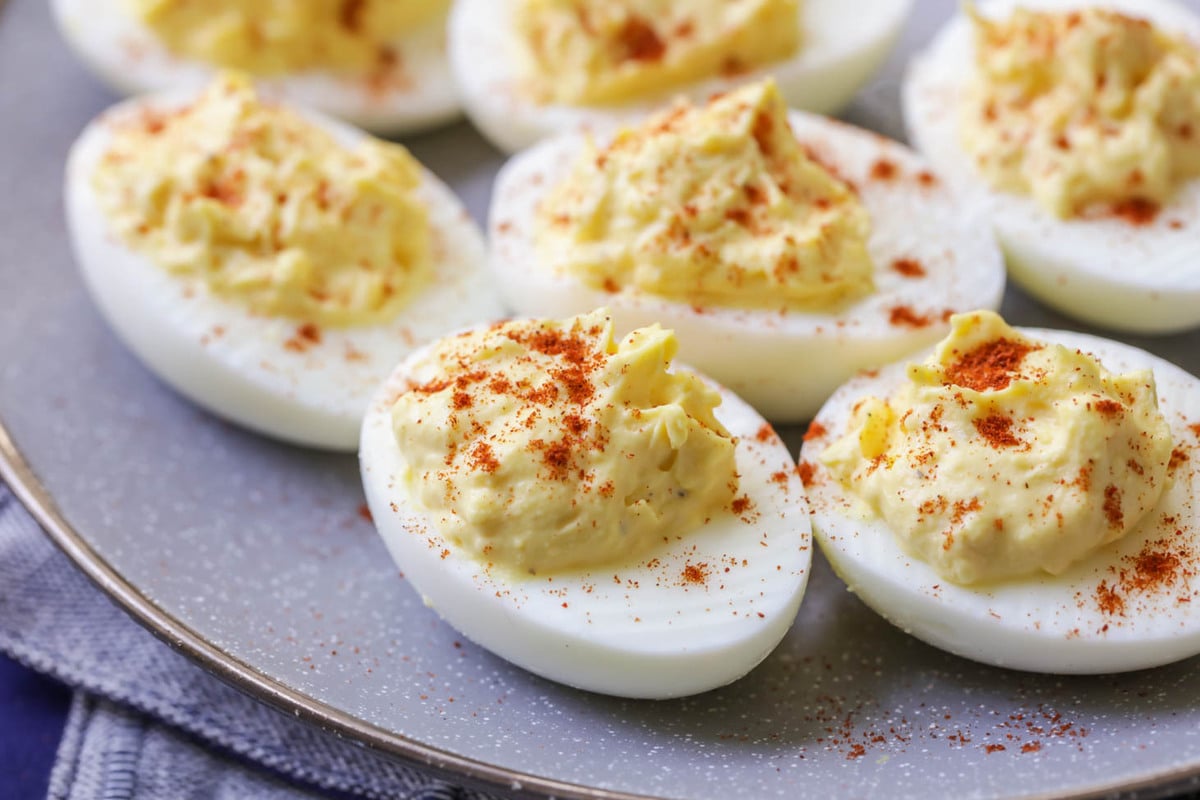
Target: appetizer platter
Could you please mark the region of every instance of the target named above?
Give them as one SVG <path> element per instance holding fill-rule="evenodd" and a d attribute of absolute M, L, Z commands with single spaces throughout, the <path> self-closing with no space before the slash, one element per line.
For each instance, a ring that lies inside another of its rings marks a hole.
<path fill-rule="evenodd" d="M 516 104 L 491 16 L 507 5 L 460 2 L 449 14 L 449 62 L 430 67 L 415 111 L 341 108 L 338 97 L 373 98 L 402 84 L 395 48 L 411 46 L 422 68 L 440 52 L 429 18 L 413 19 L 411 45 L 385 37 L 368 88 L 345 92 L 319 71 L 293 85 L 185 70 L 167 89 L 164 55 L 128 45 L 133 24 L 111 10 L 110 27 L 80 27 L 78 3 L 16 0 L 0 14 L 0 71 L 23 77 L 0 96 L 6 126 L 0 172 L 12 188 L 0 201 L 0 475 L 70 558 L 133 617 L 222 679 L 286 713 L 456 782 L 515 797 L 668 798 L 867 796 L 1091 797 L 1126 791 L 1168 792 L 1200 779 L 1200 627 L 1190 607 L 1200 584 L 1200 394 L 1200 334 L 1189 314 L 1200 294 L 1199 231 L 1190 127 L 1173 122 L 1182 188 L 1154 212 L 1030 180 L 1038 203 L 1057 202 L 1053 225 L 1034 201 L 971 185 L 969 159 L 940 126 L 957 75 L 956 3 L 872 0 L 859 27 L 810 0 L 813 39 L 773 84 L 741 61 L 650 118 L 565 111 L 578 86 Z M 1021 470 L 999 460 L 1049 438 L 1018 410 L 1062 365 L 1065 404 L 1081 404 L 1116 456 L 1084 453 L 1039 508 L 1052 527 L 1107 518 L 1108 531 L 1072 553 L 995 558 L 987 537 L 1014 523 L 984 489 L 961 488 L 907 503 L 948 526 L 934 542 L 870 543 L 889 532 L 864 504 L 888 518 L 886 473 L 900 463 L 901 495 L 928 478 L 918 459 L 876 446 L 905 427 L 895 391 L 932 370 L 988 414 L 973 427 L 992 444 L 953 463 Z M 184 240 L 154 239 L 135 212 L 223 241 L 245 235 L 232 208 L 257 215 L 287 269 L 246 260 L 224 273 Z M 569 536 L 620 514 L 621 537 L 593 558 L 541 540 L 534 521 L 567 513 Z M 716 268 L 671 283 L 674 253 L 742 253 L 752 245 L 782 266 L 757 272 Z M 647 218 L 642 196 L 707 197 L 716 223 L 692 209 L 651 242 L 627 232 Z M 322 278 L 297 252 L 351 232 L 353 270 Z M 1098 277 L 1063 259 L 1085 251 L 1166 264 L 1142 283 L 1116 267 Z M 1011 349 L 984 379 L 961 374 L 973 325 Z M 380 245 L 414 264 L 411 276 L 378 271 L 370 236 L 388 226 L 407 232 Z M 1197 3 L 1154 3 L 1148 14 L 1194 35 Z M 458 72 L 468 121 L 449 123 L 451 72 Z M 216 151 L 233 164 L 234 186 L 209 174 Z M 172 165 L 182 201 L 148 178 Z M 423 421 L 459 413 L 466 438 Z M 828 252 L 864 273 L 822 273 Z M 272 167 L 279 140 L 305 149 Z M 381 143 L 327 113 L 399 139 Z M 120 104 L 104 85 L 147 94 Z M 791 282 L 808 269 L 822 293 Z M 1067 0 L 1037 0 L 1032 8 L 1071 9 Z M 1158 181 L 1146 162 L 1135 181 Z"/>

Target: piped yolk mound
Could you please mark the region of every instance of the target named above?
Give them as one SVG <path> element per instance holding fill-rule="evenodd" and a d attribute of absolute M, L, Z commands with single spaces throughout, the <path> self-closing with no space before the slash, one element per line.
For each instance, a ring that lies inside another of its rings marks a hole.
<path fill-rule="evenodd" d="M 783 309 L 816 309 L 836 306 L 873 290 L 873 265 L 867 250 L 870 217 L 853 190 L 821 164 L 796 139 L 787 120 L 787 110 L 772 81 L 748 85 L 697 108 L 680 104 L 636 129 L 621 131 L 605 149 L 590 148 L 577 161 L 569 177 L 551 190 L 539 208 L 536 235 L 541 261 L 598 289 L 616 291 L 628 288 L 695 305 Z"/>
<path fill-rule="evenodd" d="M 528 55 L 535 93 L 547 100 L 568 104 L 597 105 L 629 102 L 720 75 L 733 75 L 791 56 L 800 45 L 799 0 L 524 0 L 519 0 L 515 20 Z"/>
<path fill-rule="evenodd" d="M 887 522 L 905 551 L 929 564 L 942 578 L 962 585 L 1026 576 L 1041 571 L 1058 574 L 1107 543 L 1125 536 L 1155 506 L 1166 485 L 1173 440 L 1158 405 L 1153 375 L 1148 370 L 1112 376 L 1088 354 L 1026 338 L 989 311 L 953 316 L 951 333 L 925 363 L 910 365 L 906 383 L 889 399 L 869 398 L 853 412 L 849 431 L 820 456 L 833 475 Z"/>
<path fill-rule="evenodd" d="M 167 115 L 146 114 L 113 130 L 112 142 L 91 179 L 96 195 L 114 230 L 125 243 L 172 273 L 200 278 L 215 295 L 246 305 L 252 312 L 332 326 L 371 324 L 392 318 L 430 274 L 432 240 L 427 210 L 415 192 L 421 179 L 419 164 L 401 146 L 370 140 L 351 150 L 294 111 L 260 102 L 248 81 L 228 74 L 215 81 L 194 104 Z"/>
<path fill-rule="evenodd" d="M 1018 9 L 1008 19 L 992 21 L 975 14 L 976 70 L 963 99 L 962 141 L 984 177 L 998 190 L 1029 194 L 1045 209 L 1061 218 L 1106 212 L 1141 221 L 1170 199 L 1181 182 L 1200 176 L 1200 50 L 1185 39 L 1162 32 L 1144 20 L 1097 7 L 1064 13 L 1047 13 Z"/>
<path fill-rule="evenodd" d="M 172 53 L 219 67 L 240 70 L 259 75 L 274 75 L 318 69 L 359 73 L 388 64 L 401 56 L 392 49 L 396 40 L 408 32 L 446 15 L 450 0 L 251 0 L 127 0 L 132 11 Z"/>
<path fill-rule="evenodd" d="M 524 573 L 549 573 L 630 560 L 688 532 L 729 507 L 737 487 L 733 439 L 712 413 L 721 397 L 691 373 L 667 371 L 677 345 L 673 334 L 656 326 L 635 330 L 616 344 L 610 319 L 603 310 L 561 321 L 515 321 L 441 341 L 412 370 L 409 389 L 396 400 L 392 413 L 395 437 L 407 468 L 404 479 L 417 504 L 435 516 L 440 533 L 488 564 Z"/>

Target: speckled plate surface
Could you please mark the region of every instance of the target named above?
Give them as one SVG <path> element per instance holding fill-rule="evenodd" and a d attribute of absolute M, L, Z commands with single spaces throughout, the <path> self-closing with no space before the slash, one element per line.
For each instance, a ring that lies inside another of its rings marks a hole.
<path fill-rule="evenodd" d="M 16 0 L 0 19 L 0 312 L 0 469 L 78 564 L 146 624 L 217 673 L 253 694 L 381 749 L 495 789 L 571 797 L 768 798 L 843 796 L 1091 796 L 1118 790 L 1172 791 L 1200 774 L 1200 660 L 1140 673 L 1086 678 L 1045 677 L 986 668 L 936 651 L 897 631 L 858 603 L 819 561 L 796 625 L 777 651 L 749 677 L 725 689 L 678 702 L 633 702 L 594 696 L 537 679 L 474 647 L 438 620 L 392 568 L 382 543 L 358 511 L 362 502 L 355 460 L 281 446 L 231 428 L 189 405 L 157 382 L 112 338 L 83 293 L 69 255 L 60 210 L 60 183 L 67 146 L 87 119 L 112 101 L 73 61 L 55 37 L 42 0 Z M 464 125 L 411 141 L 412 148 L 480 213 L 501 158 Z M 897 136 L 899 54 L 849 114 L 855 121 Z M 1200 333 L 1133 342 L 1200 373 Z M 1016 324 L 1075 328 L 1011 289 L 1003 311 Z M 925 41 L 954 0 L 921 2 L 900 49 L 909 51 Z"/>

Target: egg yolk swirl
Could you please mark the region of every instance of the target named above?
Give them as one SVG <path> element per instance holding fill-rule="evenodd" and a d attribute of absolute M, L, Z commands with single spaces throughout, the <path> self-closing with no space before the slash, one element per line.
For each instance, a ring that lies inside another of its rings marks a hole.
<path fill-rule="evenodd" d="M 770 62 L 785 59 L 797 51 L 801 38 L 798 0 L 524 0 L 518 0 L 515 19 L 527 60 L 533 94 L 544 100 L 577 105 L 600 105 L 630 102 L 710 78 L 736 75 Z"/>
<path fill-rule="evenodd" d="M 1182 38 L 1165 34 L 1145 20 L 1102 9 L 1090 8 L 1064 13 L 1046 13 L 1018 9 L 1009 19 L 993 21 L 974 14 L 976 58 L 974 74 L 962 98 L 962 141 L 983 176 L 997 189 L 1031 195 L 1044 209 L 1061 218 L 1104 213 L 1144 223 L 1173 195 L 1179 183 L 1200 176 L 1200 49 Z"/>
<path fill-rule="evenodd" d="M 1173 442 L 1166 420 L 1158 407 L 1154 378 L 1148 370 L 1112 376 L 1088 354 L 1024 337 L 990 311 L 953 316 L 951 333 L 925 362 L 908 366 L 908 380 L 890 399 L 869 398 L 854 410 L 848 431 L 820 456 L 833 475 L 888 523 L 905 552 L 928 563 L 943 579 L 964 585 L 1026 576 L 1040 571 L 1059 574 L 1103 545 L 1125 536 L 1156 505 L 1167 483 Z"/>
<path fill-rule="evenodd" d="M 113 130 L 112 141 L 91 179 L 100 204 L 116 233 L 126 244 L 173 274 L 199 280 L 215 294 L 259 313 L 336 327 L 379 323 L 394 317 L 431 272 L 432 237 L 426 208 L 416 193 L 421 179 L 420 167 L 403 147 L 370 139 L 352 150 L 340 145 L 334 137 L 292 110 L 260 102 L 248 80 L 232 74 L 217 79 L 193 104 L 166 114 L 148 113 Z"/>
<path fill-rule="evenodd" d="M 677 345 L 673 334 L 656 326 L 635 330 L 618 343 L 613 340 L 612 322 L 603 310 L 561 321 L 515 321 L 441 341 L 412 369 L 409 386 L 392 408 L 394 434 L 406 466 L 403 480 L 418 506 L 434 516 L 440 533 L 487 564 L 525 574 L 543 574 L 630 560 L 686 533 L 729 507 L 737 488 L 734 440 L 712 413 L 721 397 L 691 373 L 667 371 Z"/>
<path fill-rule="evenodd" d="M 127 0 L 133 13 L 174 54 L 224 68 L 240 70 L 259 75 L 276 75 L 318 69 L 357 73 L 390 68 L 403 55 L 393 50 L 396 40 L 412 30 L 446 16 L 450 0 L 240 0 Z"/>
<path fill-rule="evenodd" d="M 622 131 L 602 150 L 590 145 L 564 181 L 551 189 L 538 209 L 535 232 L 540 261 L 595 288 L 613 292 L 628 288 L 700 306 L 787 309 L 821 309 L 835 306 L 873 291 L 873 264 L 867 250 L 870 219 L 856 193 L 796 140 L 788 122 L 787 110 L 773 81 L 749 85 L 698 107 L 681 104 L 653 118 L 639 128 Z"/>

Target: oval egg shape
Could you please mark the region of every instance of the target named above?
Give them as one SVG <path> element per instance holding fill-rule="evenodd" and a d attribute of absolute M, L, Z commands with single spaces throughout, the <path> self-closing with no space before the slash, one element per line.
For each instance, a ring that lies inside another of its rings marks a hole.
<path fill-rule="evenodd" d="M 289 319 L 258 314 L 212 293 L 198 277 L 174 275 L 124 244 L 109 226 L 91 178 L 117 127 L 182 108 L 196 95 L 178 92 L 127 100 L 99 116 L 81 134 L 71 150 L 66 171 L 65 198 L 67 225 L 73 251 L 85 284 L 99 310 L 122 341 L 159 377 L 191 400 L 225 418 L 262 433 L 302 445 L 349 451 L 356 449 L 361 422 L 373 393 L 397 362 L 419 343 L 459 327 L 503 316 L 484 269 L 485 247 L 481 233 L 455 195 L 435 176 L 425 169 L 417 192 L 427 207 L 433 236 L 434 278 L 388 323 L 344 328 L 320 328 Z M 305 117 L 331 134 L 344 147 L 366 140 L 364 132 L 319 114 L 306 111 Z"/>
<path fill-rule="evenodd" d="M 791 458 L 781 440 L 753 409 L 724 388 L 715 415 L 736 438 L 736 459 L 741 495 L 732 508 L 715 515 L 699 529 L 689 532 L 663 531 L 664 545 L 637 561 L 550 575 L 514 575 L 472 557 L 440 534 L 432 516 L 415 507 L 406 495 L 402 477 L 408 468 L 395 442 L 390 411 L 395 398 L 411 386 L 405 364 L 400 365 L 375 398 L 362 428 L 360 456 L 365 493 L 375 525 L 402 573 L 433 610 L 472 641 L 530 672 L 577 688 L 624 697 L 665 698 L 685 696 L 722 686 L 744 675 L 767 656 L 793 624 L 811 569 L 811 537 L 807 507 Z"/>
<path fill-rule="evenodd" d="M 867 246 L 875 267 L 875 292 L 830 311 L 699 307 L 628 288 L 613 292 L 594 288 L 546 263 L 535 242 L 537 208 L 550 187 L 567 177 L 586 141 L 583 135 L 563 135 L 541 143 L 509 160 L 498 176 L 489 215 L 490 267 L 507 304 L 523 316 L 561 316 L 604 305 L 610 309 L 619 328 L 627 329 L 658 321 L 677 332 L 681 359 L 729 387 L 774 422 L 808 421 L 830 394 L 858 371 L 889 363 L 932 343 L 946 334 L 951 313 L 979 308 L 998 309 L 1004 290 L 1003 257 L 979 215 L 931 173 L 926 161 L 899 143 L 830 119 L 793 110 L 788 119 L 797 138 L 840 177 L 855 187 L 872 220 Z"/>
<path fill-rule="evenodd" d="M 939 576 L 930 566 L 902 551 L 887 524 L 832 475 L 819 459 L 823 450 L 846 431 L 853 406 L 865 397 L 888 397 L 905 380 L 906 363 L 855 378 L 837 391 L 816 416 L 801 449 L 800 466 L 812 510 L 814 535 L 835 572 L 862 601 L 898 627 L 929 644 L 969 659 L 1008 668 L 1048 673 L 1096 674 L 1154 667 L 1200 653 L 1200 583 L 1200 505 L 1200 381 L 1167 361 L 1127 345 L 1072 332 L 1020 329 L 1031 338 L 1058 343 L 1091 354 L 1114 373 L 1150 368 L 1156 379 L 1159 403 L 1174 437 L 1173 480 L 1158 503 L 1126 537 L 1104 546 L 1056 577 L 1047 573 L 976 586 L 956 585 Z"/>
<path fill-rule="evenodd" d="M 511 154 L 555 133 L 589 129 L 600 132 L 641 117 L 680 95 L 699 100 L 742 84 L 773 76 L 790 105 L 819 113 L 833 113 L 843 107 L 883 63 L 899 35 L 912 5 L 911 0 L 871 0 L 857 3 L 852 14 L 836 0 L 805 0 L 800 5 L 801 44 L 793 57 L 730 77 L 717 77 L 626 104 L 606 106 L 580 106 L 539 102 L 523 89 L 521 43 L 513 22 L 513 0 L 458 0 L 452 11 L 449 25 L 450 59 L 466 113 L 481 132 L 499 148 Z"/>
<path fill-rule="evenodd" d="M 1200 326 L 1200 178 L 1184 183 L 1170 202 L 1152 216 L 1110 215 L 1087 218 L 1059 219 L 1042 208 L 1031 197 L 989 189 L 960 142 L 960 105 L 966 81 L 973 68 L 974 45 L 969 21 L 959 13 L 910 64 L 902 90 L 904 114 L 910 141 L 928 158 L 937 172 L 965 194 L 981 198 L 1005 254 L 1011 279 L 1040 301 L 1074 318 L 1106 329 L 1143 334 L 1168 334 Z M 1055 11 L 1099 5 L 1151 20 L 1167 30 L 1183 32 L 1200 44 L 1200 18 L 1169 0 L 1126 0 L 1097 4 L 1066 0 L 1003 1 L 980 3 L 980 11 L 989 17 L 1007 14 L 1017 7 Z"/>

